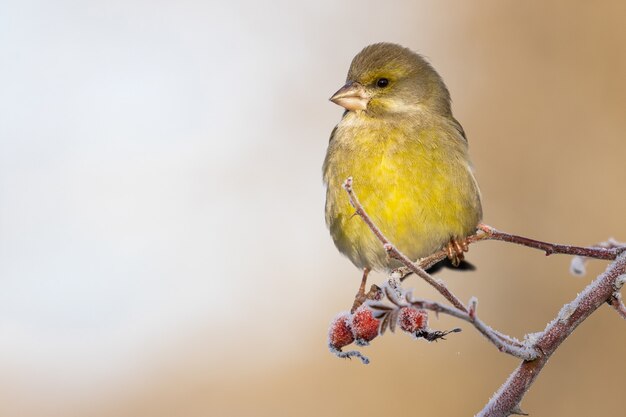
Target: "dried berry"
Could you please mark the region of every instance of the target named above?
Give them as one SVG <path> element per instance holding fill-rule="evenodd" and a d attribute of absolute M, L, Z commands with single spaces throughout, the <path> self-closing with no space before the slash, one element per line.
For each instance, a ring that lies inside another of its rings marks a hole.
<path fill-rule="evenodd" d="M 379 333 L 380 320 L 374 318 L 371 310 L 365 306 L 362 306 L 356 310 L 352 318 L 351 325 L 354 338 L 359 345 L 367 345 L 369 341 L 373 340 Z"/>
<path fill-rule="evenodd" d="M 343 347 L 350 344 L 355 340 L 350 326 L 351 314 L 347 313 L 341 313 L 332 321 L 329 330 L 329 344 L 331 347 L 339 350 Z"/>
<path fill-rule="evenodd" d="M 398 324 L 403 331 L 413 334 L 417 332 L 426 328 L 428 320 L 428 315 L 426 311 L 418 309 L 414 307 L 402 307 L 398 316 Z"/>

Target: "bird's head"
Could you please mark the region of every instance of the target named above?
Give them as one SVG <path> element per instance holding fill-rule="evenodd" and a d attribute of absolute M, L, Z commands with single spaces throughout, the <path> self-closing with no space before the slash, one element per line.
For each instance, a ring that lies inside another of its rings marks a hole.
<path fill-rule="evenodd" d="M 426 111 L 444 115 L 450 115 L 450 98 L 449 93 L 441 78 L 428 62 L 420 55 L 399 45 L 390 43 L 378 43 L 366 47 L 353 59 L 348 74 L 346 84 L 331 97 L 331 101 L 351 111 L 364 111 L 372 117 L 381 117 L 406 113 L 413 114 L 420 111 Z"/>

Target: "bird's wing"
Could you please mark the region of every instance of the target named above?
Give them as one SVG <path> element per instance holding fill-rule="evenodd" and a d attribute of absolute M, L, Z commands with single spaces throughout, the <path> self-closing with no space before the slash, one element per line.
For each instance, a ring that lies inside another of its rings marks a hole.
<path fill-rule="evenodd" d="M 460 134 L 466 142 L 468 142 L 466 134 L 461 124 L 453 117 L 452 118 L 452 123 L 455 128 Z"/>

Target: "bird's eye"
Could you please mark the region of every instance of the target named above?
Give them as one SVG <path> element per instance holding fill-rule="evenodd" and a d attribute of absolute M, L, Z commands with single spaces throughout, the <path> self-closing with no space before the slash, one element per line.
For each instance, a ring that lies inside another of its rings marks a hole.
<path fill-rule="evenodd" d="M 389 84 L 389 80 L 386 78 L 379 78 L 376 82 L 376 86 L 380 88 L 384 88 L 388 86 Z"/>

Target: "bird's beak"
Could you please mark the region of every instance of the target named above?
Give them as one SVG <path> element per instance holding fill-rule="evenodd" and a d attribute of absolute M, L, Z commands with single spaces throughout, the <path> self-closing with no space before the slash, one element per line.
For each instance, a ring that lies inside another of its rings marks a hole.
<path fill-rule="evenodd" d="M 343 107 L 348 110 L 366 110 L 370 97 L 364 86 L 356 82 L 349 82 L 336 92 L 330 99 L 332 102 Z"/>

